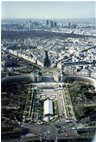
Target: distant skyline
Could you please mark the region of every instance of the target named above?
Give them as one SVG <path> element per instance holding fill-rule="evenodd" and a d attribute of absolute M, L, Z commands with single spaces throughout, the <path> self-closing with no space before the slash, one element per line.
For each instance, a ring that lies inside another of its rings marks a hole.
<path fill-rule="evenodd" d="M 96 18 L 96 1 L 16 1 L 3 1 L 2 4 L 2 14 L 1 18 L 3 19 L 18 18 L 30 18 L 37 19 L 35 18 L 42 19 L 69 19 L 92 18 Z"/>

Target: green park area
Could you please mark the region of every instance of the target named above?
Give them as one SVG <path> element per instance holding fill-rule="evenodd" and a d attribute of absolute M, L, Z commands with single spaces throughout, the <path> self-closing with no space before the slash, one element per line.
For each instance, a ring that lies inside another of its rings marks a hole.
<path fill-rule="evenodd" d="M 68 89 L 70 94 L 71 99 L 75 114 L 75 115 L 77 119 L 77 120 L 81 121 L 83 121 L 81 122 L 87 126 L 93 126 L 95 125 L 96 127 L 96 95 L 95 88 L 92 86 L 88 84 L 85 84 L 81 82 L 73 82 L 73 83 L 68 85 Z"/>
<path fill-rule="evenodd" d="M 58 103 L 57 99 L 54 99 L 53 102 L 53 113 L 54 115 L 58 115 L 59 113 L 58 107 Z"/>
<path fill-rule="evenodd" d="M 42 120 L 43 120 L 44 108 L 44 100 L 40 100 L 39 103 L 39 119 Z"/>
<path fill-rule="evenodd" d="M 10 129 L 11 125 L 13 126 L 17 124 L 15 123 L 20 124 L 18 123 L 22 122 L 24 110 L 25 109 L 26 101 L 27 101 L 28 103 L 31 98 L 31 93 L 32 92 L 28 93 L 28 86 L 26 86 L 22 84 L 20 86 L 20 84 L 18 85 L 16 84 L 8 88 L 6 87 L 4 90 L 3 92 L 2 90 L 1 103 L 2 108 L 1 106 L 2 122 L 2 129 L 4 129 L 6 128 L 7 129 L 5 130 Z M 4 128 L 3 127 L 3 121 L 5 124 L 5 120 L 7 120 L 7 122 L 4 126 Z M 8 125 L 8 128 L 7 127 Z"/>

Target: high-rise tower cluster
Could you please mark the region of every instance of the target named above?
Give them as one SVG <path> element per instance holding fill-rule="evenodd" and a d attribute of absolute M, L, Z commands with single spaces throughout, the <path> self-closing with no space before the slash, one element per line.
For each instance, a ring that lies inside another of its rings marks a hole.
<path fill-rule="evenodd" d="M 46 26 L 51 27 L 49 28 L 57 27 L 57 22 L 55 22 L 51 20 L 46 20 Z"/>

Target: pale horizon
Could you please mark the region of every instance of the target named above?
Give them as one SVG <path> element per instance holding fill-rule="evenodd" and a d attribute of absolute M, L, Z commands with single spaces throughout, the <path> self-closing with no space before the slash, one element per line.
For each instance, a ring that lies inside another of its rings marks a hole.
<path fill-rule="evenodd" d="M 1 18 L 4 19 L 92 19 L 96 18 L 96 2 L 94 1 L 61 1 L 28 1 L 3 1 L 1 5 L 2 9 L 2 13 Z"/>

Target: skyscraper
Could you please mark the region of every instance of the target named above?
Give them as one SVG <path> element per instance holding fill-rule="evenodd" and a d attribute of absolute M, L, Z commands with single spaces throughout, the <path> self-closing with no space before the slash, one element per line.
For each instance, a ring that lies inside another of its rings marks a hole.
<path fill-rule="evenodd" d="M 49 26 L 49 20 L 46 20 L 46 26 Z"/>
<path fill-rule="evenodd" d="M 53 28 L 54 26 L 54 25 L 53 21 L 50 21 L 50 28 Z"/>
<path fill-rule="evenodd" d="M 48 51 L 45 50 L 45 54 L 44 63 L 44 67 L 48 67 L 51 66 L 51 63 L 48 56 Z"/>
<path fill-rule="evenodd" d="M 57 27 L 57 22 L 54 22 L 54 27 Z"/>
<path fill-rule="evenodd" d="M 68 28 L 71 28 L 71 22 L 68 23 Z"/>

